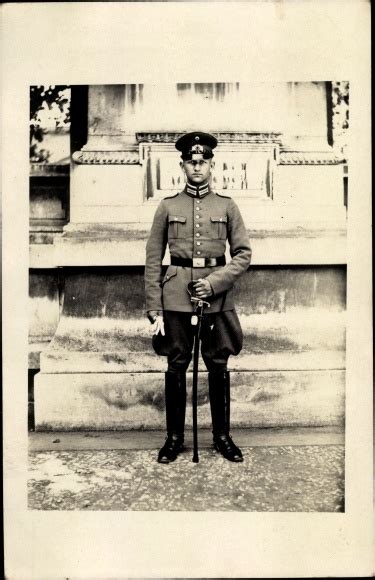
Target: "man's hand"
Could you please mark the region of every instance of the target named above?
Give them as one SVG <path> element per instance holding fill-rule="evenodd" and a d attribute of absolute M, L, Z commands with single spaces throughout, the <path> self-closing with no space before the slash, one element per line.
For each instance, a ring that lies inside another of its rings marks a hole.
<path fill-rule="evenodd" d="M 197 298 L 201 298 L 204 299 L 209 297 L 213 295 L 213 291 L 211 285 L 209 281 L 205 279 L 199 279 L 195 282 L 194 287 Z"/>
<path fill-rule="evenodd" d="M 164 323 L 162 312 L 156 311 L 149 311 L 147 314 L 148 318 L 152 324 L 152 332 L 155 336 L 156 335 L 160 332 L 162 336 L 165 336 Z"/>

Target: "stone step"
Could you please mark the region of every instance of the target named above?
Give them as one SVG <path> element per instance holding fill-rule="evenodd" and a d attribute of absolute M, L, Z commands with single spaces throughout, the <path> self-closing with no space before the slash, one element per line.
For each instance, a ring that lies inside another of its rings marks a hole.
<path fill-rule="evenodd" d="M 147 372 L 163 372 L 166 368 L 166 357 L 159 357 L 149 351 L 122 351 L 90 352 L 45 350 L 41 355 L 43 373 L 69 374 L 74 373 L 126 373 Z M 341 370 L 345 369 L 345 352 L 338 350 L 325 350 L 294 351 L 252 354 L 248 352 L 242 352 L 239 356 L 230 358 L 230 370 L 243 371 L 324 370 L 332 369 Z M 206 371 L 204 364 L 200 358 L 199 367 L 201 371 Z"/>
<path fill-rule="evenodd" d="M 154 449 L 164 441 L 166 430 L 131 431 L 72 431 L 60 432 L 58 436 L 53 432 L 29 432 L 28 447 L 31 453 L 43 451 L 74 451 L 83 450 L 87 451 L 114 450 L 139 450 Z M 299 446 L 312 445 L 344 445 L 345 439 L 344 427 L 321 427 L 305 428 L 295 427 L 293 428 L 278 428 L 232 429 L 231 433 L 237 444 L 241 447 Z M 203 429 L 199 428 L 199 449 L 212 448 L 212 434 L 211 429 Z M 193 443 L 192 430 L 187 428 L 185 434 L 185 444 L 187 448 L 191 448 Z"/>
<path fill-rule="evenodd" d="M 109 373 L 42 373 L 35 376 L 35 424 L 37 430 L 112 430 L 163 429 L 165 424 L 164 385 L 163 372 L 133 373 L 129 372 Z M 231 425 L 238 428 L 299 426 L 303 427 L 343 425 L 344 415 L 345 370 L 324 370 L 244 371 L 231 373 Z M 208 429 L 211 425 L 206 374 L 201 374 L 198 397 L 198 420 L 200 427 Z M 191 406 L 188 402 L 186 422 L 187 426 L 191 425 Z M 192 376 L 188 373 L 188 401 L 190 401 Z"/>
<path fill-rule="evenodd" d="M 243 350 L 238 357 L 231 357 L 230 364 L 234 370 L 282 370 L 343 369 L 345 365 L 345 313 L 324 311 L 320 309 L 304 310 L 299 309 L 292 312 L 247 315 L 239 312 L 244 338 Z M 87 318 L 62 315 L 54 339 L 40 354 L 40 368 L 44 373 L 127 372 L 139 372 L 162 371 L 165 367 L 165 358 L 155 356 L 151 344 L 151 327 L 147 320 L 134 318 L 122 319 L 91 317 Z"/>

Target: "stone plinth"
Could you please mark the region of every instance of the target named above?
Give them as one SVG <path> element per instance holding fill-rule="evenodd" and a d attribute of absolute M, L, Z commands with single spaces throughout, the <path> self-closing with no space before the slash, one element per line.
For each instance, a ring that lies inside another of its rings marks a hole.
<path fill-rule="evenodd" d="M 35 388 L 36 406 L 36 424 L 38 430 L 117 429 L 121 430 L 140 429 L 156 429 L 165 427 L 164 378 L 163 373 L 73 373 L 75 374 L 38 375 Z M 232 394 L 231 421 L 233 427 L 274 427 L 343 425 L 345 371 L 330 370 L 313 372 L 301 371 L 233 372 L 231 376 Z M 206 373 L 201 374 L 198 401 L 198 420 L 200 427 L 207 427 L 211 424 Z M 188 403 L 186 421 L 187 428 L 192 426 L 191 407 Z M 191 372 L 188 376 L 188 397 L 191 398 Z"/>
<path fill-rule="evenodd" d="M 133 268 L 130 272 L 117 268 L 66 274 L 63 311 L 53 340 L 41 356 L 41 372 L 36 376 L 35 389 L 36 429 L 117 429 L 162 428 L 164 424 L 163 374 L 166 366 L 165 358 L 157 357 L 151 349 L 150 326 L 144 315 L 143 268 Z M 339 424 L 343 419 L 345 363 L 345 276 L 342 270 L 327 268 L 306 270 L 294 268 L 283 272 L 270 269 L 253 269 L 242 279 L 237 288 L 237 308 L 244 333 L 244 346 L 240 356 L 230 358 L 230 367 L 233 372 L 233 395 L 232 416 L 234 426 L 322 425 Z M 201 364 L 200 422 L 202 426 L 209 427 L 210 416 L 207 401 L 206 372 Z"/>

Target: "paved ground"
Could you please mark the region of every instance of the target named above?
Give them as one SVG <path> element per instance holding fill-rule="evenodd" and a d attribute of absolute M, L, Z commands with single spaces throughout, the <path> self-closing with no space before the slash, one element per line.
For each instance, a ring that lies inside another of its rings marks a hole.
<path fill-rule="evenodd" d="M 241 464 L 232 464 L 215 452 L 210 445 L 209 433 L 201 435 L 200 463 L 194 465 L 191 460 L 191 442 L 187 440 L 188 449 L 173 464 L 161 465 L 156 462 L 156 445 L 163 441 L 161 434 L 134 434 L 130 437 L 119 434 L 100 435 L 96 434 L 34 434 L 31 438 L 30 451 L 29 508 L 47 510 L 102 510 L 237 511 L 344 512 L 344 448 L 341 433 L 314 432 L 274 433 L 267 429 L 267 434 L 234 433 L 235 439 L 242 447 L 245 461 Z"/>

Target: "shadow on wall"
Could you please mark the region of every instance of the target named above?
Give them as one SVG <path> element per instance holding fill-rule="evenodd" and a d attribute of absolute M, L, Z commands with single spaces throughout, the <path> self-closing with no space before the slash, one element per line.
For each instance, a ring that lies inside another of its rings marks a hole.
<path fill-rule="evenodd" d="M 270 312 L 285 313 L 294 308 L 315 308 L 342 311 L 346 309 L 346 266 L 340 266 L 302 266 L 293 268 L 277 267 L 253 267 L 236 283 L 236 308 L 239 314 L 264 314 Z M 133 318 L 143 317 L 145 313 L 144 280 L 144 267 L 113 268 L 69 269 L 64 270 L 65 283 L 64 314 L 68 316 L 90 317 Z"/>

